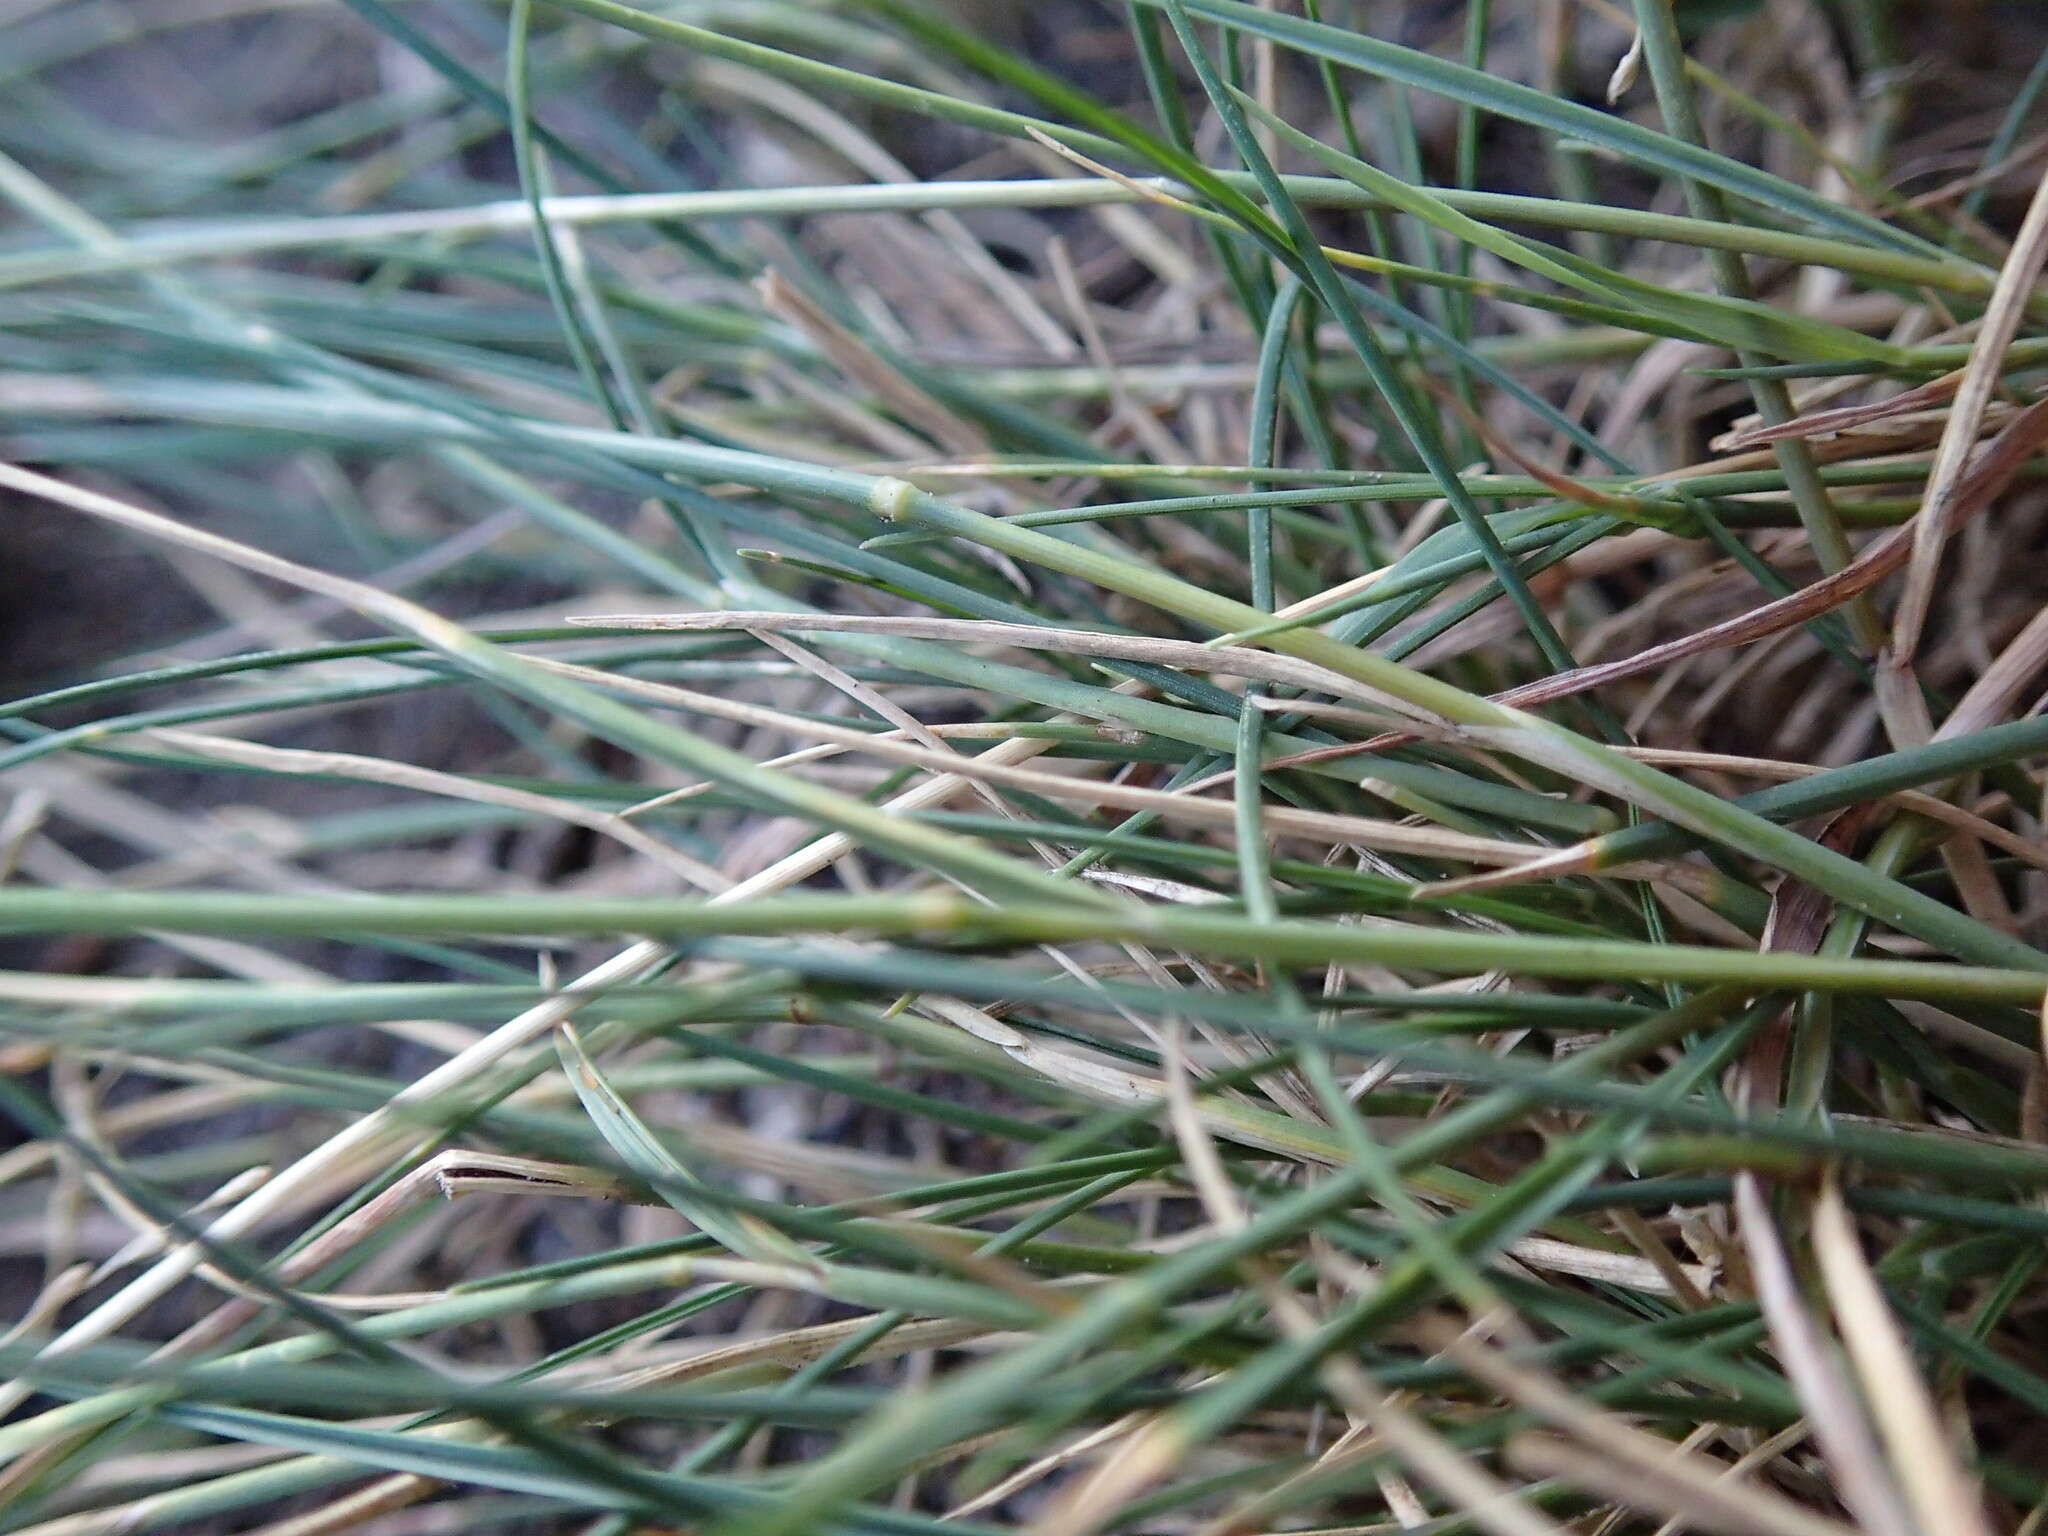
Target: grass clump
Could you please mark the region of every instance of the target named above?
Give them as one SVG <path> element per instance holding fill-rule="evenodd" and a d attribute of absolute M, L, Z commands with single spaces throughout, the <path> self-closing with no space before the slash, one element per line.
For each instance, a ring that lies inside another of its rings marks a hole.
<path fill-rule="evenodd" d="M 1058 0 L 1043 7 L 535 0 L 103 8 L 58 0 L 11 16 L 0 282 L 19 637 L 0 723 L 6 1265 L 0 1522 L 42 1536 L 172 1529 L 823 1532 L 1705 1531 L 1970 1536 L 2040 1521 L 2047 861 L 2041 840 L 2048 219 L 2030 56 L 1975 64 L 1940 16 L 1865 0 L 1779 6 Z"/>

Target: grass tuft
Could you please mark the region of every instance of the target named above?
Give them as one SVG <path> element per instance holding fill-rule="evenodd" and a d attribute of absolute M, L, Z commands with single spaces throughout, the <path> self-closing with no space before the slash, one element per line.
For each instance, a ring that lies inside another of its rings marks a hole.
<path fill-rule="evenodd" d="M 1965 4 L 1352 0 L 958 0 L 349 0 L 342 6 L 33 0 L 0 8 L 0 322 L 9 643 L 0 654 L 0 1274 L 0 1530 L 46 1536 L 680 1530 L 716 1536 L 1355 1536 L 1383 1532 L 1957 1536 L 2038 1531 L 2045 1510 L 2048 788 L 2048 315 L 2043 28 L 2016 6 L 1986 60 Z"/>

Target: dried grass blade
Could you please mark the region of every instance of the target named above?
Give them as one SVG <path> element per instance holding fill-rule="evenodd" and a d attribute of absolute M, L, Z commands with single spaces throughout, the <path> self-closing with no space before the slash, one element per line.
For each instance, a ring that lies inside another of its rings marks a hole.
<path fill-rule="evenodd" d="M 1922 1529 L 1930 1536 L 1992 1536 L 1979 1485 L 1962 1467 L 1924 1379 L 1871 1272 L 1836 1180 L 1826 1180 L 1812 1206 L 1812 1244 L 1843 1342 L 1863 1384 L 1864 1395 Z"/>
<path fill-rule="evenodd" d="M 1940 559 L 1947 538 L 1972 511 L 1966 486 L 1970 449 L 1977 440 L 1984 415 L 2003 376 L 2006 354 L 2023 321 L 2048 254 L 2048 176 L 2042 177 L 1979 326 L 1977 338 L 1941 438 L 1920 511 L 1914 521 L 1909 575 L 1893 622 L 1887 665 L 1894 670 L 1910 671 L 1930 607 Z"/>

